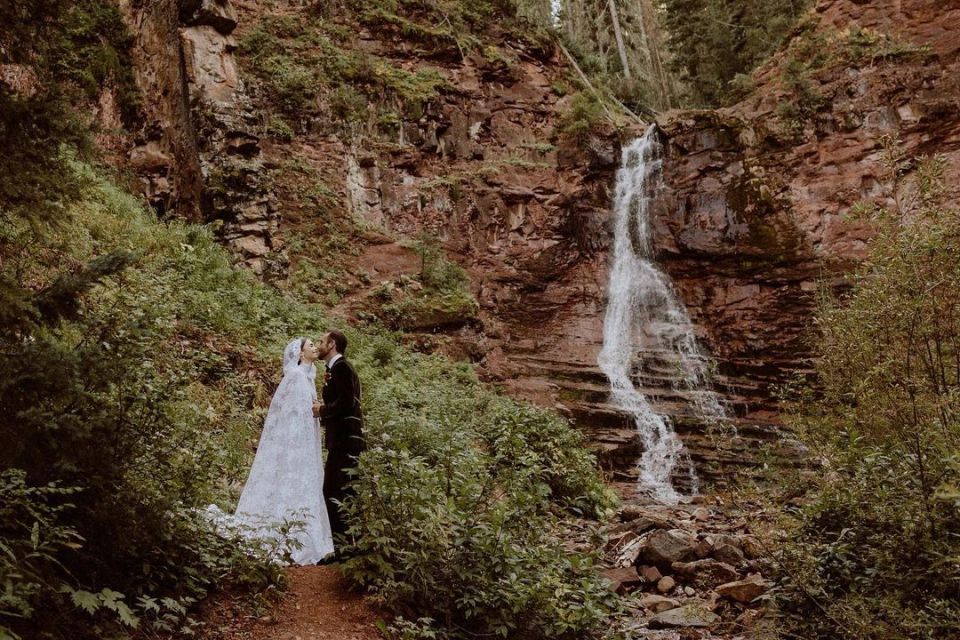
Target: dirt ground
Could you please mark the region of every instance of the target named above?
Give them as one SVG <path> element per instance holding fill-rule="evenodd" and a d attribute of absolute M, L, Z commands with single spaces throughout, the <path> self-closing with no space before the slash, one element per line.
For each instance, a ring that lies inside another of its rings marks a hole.
<path fill-rule="evenodd" d="M 267 615 L 256 619 L 232 618 L 229 612 L 222 610 L 209 612 L 205 637 L 220 640 L 374 640 L 381 637 L 375 625 L 376 621 L 384 617 L 363 595 L 350 590 L 349 584 L 333 566 L 305 566 L 288 568 L 289 589 L 278 606 Z"/>

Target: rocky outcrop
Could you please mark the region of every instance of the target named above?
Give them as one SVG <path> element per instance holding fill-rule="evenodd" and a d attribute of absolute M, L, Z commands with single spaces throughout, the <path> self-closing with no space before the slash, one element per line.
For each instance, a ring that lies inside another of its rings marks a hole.
<path fill-rule="evenodd" d="M 294 188 L 280 199 L 287 223 L 337 211 L 363 229 L 400 240 L 428 230 L 442 239 L 448 256 L 467 269 L 479 308 L 476 319 L 439 326 L 433 318 L 416 328 L 427 336 L 419 341 L 473 361 L 484 378 L 573 418 L 619 482 L 634 484 L 634 462 L 643 449 L 630 418 L 609 405 L 607 380 L 596 364 L 602 342 L 608 271 L 610 191 L 622 143 L 643 129 L 597 131 L 572 143 L 555 135 L 572 98 L 563 91 L 565 61 L 551 48 L 504 37 L 495 56 L 448 47 L 441 55 L 427 56 L 390 25 L 356 27 L 355 47 L 409 73 L 431 69 L 446 80 L 442 95 L 410 113 L 399 114 L 392 136 L 319 132 L 300 122 L 294 142 L 263 141 L 235 57 L 234 29 L 251 28 L 269 9 L 249 0 L 167 0 L 126 6 L 137 40 L 138 71 L 149 114 L 132 157 L 154 207 L 196 219 L 221 220 L 223 238 L 257 271 L 271 271 L 282 234 L 264 170 L 294 157 L 326 191 L 322 214 Z M 717 361 L 716 385 L 732 415 L 728 424 L 706 425 L 691 409 L 691 396 L 677 387 L 671 361 L 650 353 L 634 381 L 684 439 L 700 479 L 718 481 L 759 464 L 758 448 L 776 442 L 784 460 L 802 453 L 782 437 L 774 389 L 793 375 L 810 372 L 808 333 L 819 282 L 842 289 L 845 274 L 863 258 L 871 227 L 846 215 L 857 201 L 889 203 L 892 188 L 883 161 L 883 137 L 899 137 L 903 154 L 943 153 L 954 160 L 958 149 L 957 10 L 929 7 L 918 0 L 890 3 L 821 0 L 789 45 L 756 75 L 751 97 L 725 110 L 666 113 L 659 120 L 666 155 L 653 232 L 657 254 L 696 324 L 699 338 Z M 404 275 L 380 259 L 398 245 L 375 245 L 357 237 L 351 276 L 344 276 L 344 312 L 362 320 L 357 301 L 371 288 Z M 802 57 L 804 42 L 813 42 L 830 55 Z M 783 75 L 794 58 L 801 58 L 802 78 Z M 282 3 L 278 15 L 295 18 L 302 5 Z M 956 186 L 960 163 L 949 162 L 947 182 Z M 727 548 L 716 560 L 733 565 L 738 552 Z M 676 482 L 691 489 L 692 476 L 682 468 Z"/>
<path fill-rule="evenodd" d="M 850 214 L 857 203 L 893 206 L 894 176 L 886 159 L 892 150 L 906 160 L 929 154 L 944 154 L 949 162 L 947 181 L 956 189 L 960 154 L 959 12 L 918 1 L 895 3 L 860 3 L 840 0 L 819 1 L 804 25 L 770 65 L 756 73 L 756 89 L 745 102 L 717 111 L 667 113 L 659 119 L 668 151 L 655 235 L 659 257 L 675 283 L 727 380 L 757 383 L 768 396 L 772 385 L 808 368 L 810 321 L 820 281 L 833 290 L 844 285 L 843 275 L 862 260 L 872 231 L 869 222 Z M 899 170 L 910 173 L 909 162 Z"/>
<path fill-rule="evenodd" d="M 133 51 L 138 82 L 146 98 L 144 110 L 148 114 L 129 159 L 141 178 L 145 195 L 159 214 L 175 213 L 178 217 L 209 222 L 220 221 L 219 235 L 254 272 L 261 274 L 278 264 L 273 251 L 273 238 L 279 223 L 267 181 L 259 142 L 259 120 L 238 73 L 234 52 L 237 44 L 231 34 L 237 24 L 236 13 L 229 0 L 168 0 L 124 5 L 126 16 L 137 39 Z"/>
<path fill-rule="evenodd" d="M 865 257 L 872 226 L 851 213 L 857 203 L 892 205 L 894 184 L 885 156 L 894 148 L 904 158 L 937 153 L 947 157 L 947 183 L 956 191 L 960 161 L 959 11 L 914 1 L 894 4 L 821 1 L 785 48 L 756 77 L 756 88 L 748 99 L 725 110 L 665 113 L 659 120 L 666 151 L 662 190 L 655 209 L 654 240 L 660 262 L 671 277 L 718 369 L 714 382 L 733 416 L 728 424 L 711 428 L 695 417 L 688 396 L 673 383 L 670 364 L 651 354 L 635 381 L 659 412 L 671 418 L 702 478 L 719 481 L 737 469 L 749 470 L 760 461 L 757 448 L 771 444 L 784 462 L 803 456 L 779 427 L 775 390 L 791 378 L 811 372 L 811 321 L 819 288 L 842 292 L 849 272 Z M 630 420 L 607 404 L 607 382 L 595 363 L 601 343 L 607 269 L 609 187 L 620 149 L 596 138 L 577 149 L 560 149 L 548 174 L 520 167 L 485 180 L 485 189 L 445 208 L 437 226 L 451 239 L 448 245 L 471 266 L 487 318 L 480 363 L 490 378 L 504 381 L 513 392 L 556 406 L 575 419 L 622 480 L 630 481 L 632 462 L 642 450 Z M 546 110 L 509 96 L 517 88 L 505 85 L 498 99 L 511 104 L 514 129 L 502 129 L 480 109 L 455 118 L 437 135 L 466 139 L 442 146 L 469 154 L 490 153 L 491 131 L 496 149 L 517 153 L 510 140 L 538 138 L 538 117 L 554 118 L 559 104 Z M 519 78 L 526 96 L 537 75 Z M 430 202 L 416 212 L 417 220 L 430 219 Z M 414 165 L 427 176 L 435 173 L 428 162 Z"/>
<path fill-rule="evenodd" d="M 141 3 L 128 0 L 120 4 L 134 39 L 131 55 L 138 84 L 145 98 L 143 110 L 146 119 L 135 135 L 135 146 L 130 155 L 130 165 L 140 177 L 143 193 L 160 216 L 172 213 L 187 219 L 199 220 L 202 183 L 198 144 L 188 90 L 185 82 L 186 70 L 179 35 L 180 22 L 179 9 L 175 0 Z"/>

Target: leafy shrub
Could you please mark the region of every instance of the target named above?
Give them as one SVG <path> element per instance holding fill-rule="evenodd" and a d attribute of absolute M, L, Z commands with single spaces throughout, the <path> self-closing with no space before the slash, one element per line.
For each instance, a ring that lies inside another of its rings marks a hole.
<path fill-rule="evenodd" d="M 955 249 L 960 238 L 960 211 L 942 206 L 943 159 L 925 159 L 915 164 L 897 156 L 895 145 L 887 144 L 894 201 L 904 207 L 888 210 L 867 204 L 858 210 L 872 215 L 877 231 L 869 256 L 847 301 L 825 301 L 817 320 L 822 333 L 818 371 L 823 390 L 799 399 L 792 420 L 824 467 L 811 488 L 811 503 L 796 515 L 787 532 L 780 557 L 786 591 L 784 608 L 797 632 L 807 638 L 953 638 L 960 623 L 960 508 L 952 492 L 960 481 L 956 458 L 960 445 L 960 407 L 956 391 L 960 382 L 960 256 Z M 910 166 L 917 167 L 907 182 L 903 177 Z"/>
<path fill-rule="evenodd" d="M 421 261 L 421 267 L 420 278 L 425 286 L 438 290 L 445 290 L 464 287 L 468 284 L 468 278 L 466 272 L 458 265 L 445 259 L 442 248 L 437 238 L 428 233 L 422 233 L 414 239 L 413 248 Z"/>
<path fill-rule="evenodd" d="M 66 549 L 79 547 L 82 540 L 74 528 L 61 522 L 62 513 L 74 506 L 62 501 L 79 490 L 75 488 L 61 488 L 56 483 L 42 486 L 27 485 L 25 472 L 17 469 L 4 469 L 0 474 L 0 566 L 0 580 L 5 586 L 5 591 L 0 600 L 0 621 L 11 617 L 28 618 L 34 615 L 36 597 L 45 587 L 44 582 L 47 576 L 58 568 L 57 554 Z M 0 625 L 0 633 L 8 630 Z"/>
<path fill-rule="evenodd" d="M 295 136 L 295 133 L 292 127 L 282 118 L 277 116 L 270 117 L 267 127 L 267 133 L 277 139 L 284 142 L 291 142 Z"/>
<path fill-rule="evenodd" d="M 491 32 L 506 31 L 514 38 L 521 39 L 532 45 L 541 45 L 547 37 L 543 28 L 549 9 L 544 0 L 371 0 L 349 0 L 348 5 L 366 25 L 377 30 L 394 29 L 406 39 L 417 44 L 430 56 L 459 56 L 467 52 L 481 48 L 481 37 Z"/>
<path fill-rule="evenodd" d="M 410 114 L 421 114 L 426 105 L 437 98 L 441 91 L 448 89 L 448 83 L 436 69 L 426 68 L 408 71 L 395 65 L 388 59 L 348 48 L 344 35 L 333 25 L 315 16 L 306 16 L 302 23 L 285 16 L 264 18 L 260 26 L 242 39 L 241 48 L 253 72 L 263 83 L 271 102 L 283 113 L 292 118 L 302 119 L 320 114 L 322 104 L 328 105 L 329 115 L 336 121 L 359 122 L 365 119 L 367 105 L 383 103 L 399 107 Z"/>
<path fill-rule="evenodd" d="M 0 326 L 0 365 L 5 373 L 0 383 L 0 467 L 16 470 L 4 478 L 13 513 L 4 522 L 0 543 L 14 554 L 2 570 L 14 581 L 15 603 L 2 610 L 0 627 L 16 633 L 45 633 L 60 637 L 98 636 L 117 632 L 116 626 L 175 629 L 191 623 L 183 617 L 187 606 L 220 584 L 235 583 L 255 592 L 276 584 L 280 575 L 257 551 L 220 537 L 196 510 L 223 494 L 218 478 L 238 476 L 249 462 L 247 442 L 262 416 L 253 406 L 257 386 L 229 360 L 242 352 L 257 357 L 243 342 L 256 340 L 261 331 L 290 329 L 282 320 L 291 308 L 233 265 L 205 228 L 156 223 L 139 203 L 84 164 L 66 158 L 67 179 L 85 186 L 55 227 L 13 219 L 1 230 L 4 241 L 30 233 L 31 242 L 21 247 L 16 260 L 3 262 L 3 277 L 35 295 L 38 307 L 63 310 Z M 124 270 L 122 261 L 105 270 L 96 265 L 119 250 L 137 256 L 136 268 Z M 74 487 L 68 499 L 50 487 Z"/>
<path fill-rule="evenodd" d="M 603 106 L 591 92 L 580 92 L 574 96 L 567 111 L 562 116 L 555 129 L 555 134 L 579 144 L 584 143 L 600 126 L 604 119 Z"/>
<path fill-rule="evenodd" d="M 592 455 L 583 450 L 578 434 L 556 415 L 496 396 L 479 385 L 470 368 L 424 355 L 379 363 L 365 389 L 369 449 L 361 459 L 356 498 L 347 504 L 354 523 L 349 533 L 357 537 L 345 570 L 353 579 L 374 589 L 390 609 L 405 617 L 393 629 L 399 637 L 472 637 L 476 635 L 554 638 L 601 637 L 618 607 L 596 571 L 596 556 L 566 552 L 561 541 L 562 510 L 594 517 L 607 512 L 614 500 L 598 476 Z"/>
<path fill-rule="evenodd" d="M 369 299 L 377 316 L 395 329 L 420 330 L 446 326 L 462 325 L 475 319 L 479 310 L 478 303 L 469 289 L 469 278 L 463 268 L 445 258 L 439 241 L 428 233 L 421 233 L 413 243 L 413 248 L 421 260 L 419 283 L 404 275 L 396 285 L 392 283 L 384 284 L 375 289 Z"/>

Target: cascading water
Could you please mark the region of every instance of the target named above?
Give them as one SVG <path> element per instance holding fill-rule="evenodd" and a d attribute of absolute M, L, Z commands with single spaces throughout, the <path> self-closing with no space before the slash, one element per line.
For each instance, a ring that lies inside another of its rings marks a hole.
<path fill-rule="evenodd" d="M 649 401 L 635 386 L 633 376 L 634 365 L 639 359 L 639 374 L 668 378 L 671 386 L 684 391 L 692 411 L 705 422 L 715 422 L 725 416 L 717 396 L 707 385 L 708 363 L 699 350 L 689 317 L 674 295 L 669 278 L 653 264 L 649 224 L 649 208 L 660 185 L 662 159 L 655 124 L 639 138 L 622 150 L 621 167 L 617 170 L 613 203 L 614 244 L 609 286 L 609 299 L 604 324 L 604 340 L 598 363 L 610 381 L 612 402 L 616 407 L 632 416 L 644 448 L 639 464 L 639 486 L 661 502 L 674 503 L 680 498 L 671 481 L 671 476 L 685 454 L 683 444 L 673 429 L 669 418 L 656 412 Z M 696 477 L 691 464 L 688 469 L 696 492 Z"/>

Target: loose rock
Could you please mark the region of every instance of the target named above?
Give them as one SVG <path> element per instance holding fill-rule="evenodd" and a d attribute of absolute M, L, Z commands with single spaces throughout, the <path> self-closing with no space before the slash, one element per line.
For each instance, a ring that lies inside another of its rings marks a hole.
<path fill-rule="evenodd" d="M 747 558 L 754 560 L 763 557 L 763 550 L 758 539 L 753 536 L 743 536 L 740 541 L 741 542 L 741 546 Z"/>
<path fill-rule="evenodd" d="M 639 569 L 639 573 L 647 582 L 656 583 L 663 577 L 661 572 L 656 567 L 643 565 Z"/>
<path fill-rule="evenodd" d="M 737 566 L 746 559 L 742 551 L 736 547 L 729 544 L 720 544 L 713 549 L 710 555 L 715 559 L 719 561 L 730 565 Z"/>
<path fill-rule="evenodd" d="M 743 603 L 748 603 L 767 592 L 769 585 L 760 574 L 753 574 L 744 579 L 723 584 L 716 587 L 716 592 L 722 597 L 728 598 Z"/>
<path fill-rule="evenodd" d="M 663 593 L 668 593 L 675 587 L 676 583 L 674 579 L 670 576 L 666 576 L 657 581 L 657 590 Z"/>
<path fill-rule="evenodd" d="M 674 562 L 683 562 L 695 558 L 695 544 L 690 535 L 685 532 L 675 529 L 669 531 L 660 529 L 653 532 L 646 539 L 638 557 L 643 563 L 657 566 L 661 570 L 669 569 Z"/>
<path fill-rule="evenodd" d="M 735 568 L 728 564 L 710 559 L 704 559 L 691 562 L 676 562 L 672 564 L 673 571 L 690 581 L 693 585 L 708 588 L 735 580 L 740 577 Z"/>
<path fill-rule="evenodd" d="M 639 600 L 640 605 L 656 614 L 665 611 L 679 607 L 679 602 L 674 599 L 655 594 L 649 594 Z"/>
<path fill-rule="evenodd" d="M 605 569 L 602 574 L 611 582 L 611 590 L 619 594 L 625 593 L 633 588 L 642 584 L 646 581 L 640 576 L 635 567 L 617 567 Z"/>
<path fill-rule="evenodd" d="M 709 610 L 705 602 L 701 601 L 694 601 L 689 604 L 662 612 L 651 618 L 648 624 L 651 629 L 675 628 L 680 627 L 707 627 L 720 621 L 720 617 Z"/>

